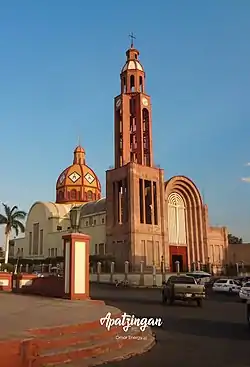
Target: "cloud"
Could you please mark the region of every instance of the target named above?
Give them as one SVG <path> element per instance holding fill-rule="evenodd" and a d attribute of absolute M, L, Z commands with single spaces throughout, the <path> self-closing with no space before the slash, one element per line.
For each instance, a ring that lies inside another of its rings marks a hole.
<path fill-rule="evenodd" d="M 241 180 L 245 182 L 249 182 L 250 184 L 250 177 L 244 177 L 246 178 L 241 178 Z"/>
<path fill-rule="evenodd" d="M 250 166 L 250 162 L 249 162 L 244 165 L 246 166 Z"/>

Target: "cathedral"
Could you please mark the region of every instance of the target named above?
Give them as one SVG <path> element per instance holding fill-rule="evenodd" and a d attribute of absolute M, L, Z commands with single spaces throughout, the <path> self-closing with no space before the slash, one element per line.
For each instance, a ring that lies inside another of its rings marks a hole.
<path fill-rule="evenodd" d="M 73 163 L 60 174 L 56 184 L 56 202 L 35 202 L 31 208 L 27 218 L 25 238 L 15 239 L 15 246 L 24 258 L 45 260 L 44 259 L 62 256 L 62 235 L 70 230 L 69 212 L 74 205 L 80 207 L 80 228 L 82 232 L 91 235 L 90 253 L 114 257 L 117 267 L 122 267 L 125 261 L 129 261 L 132 269 L 137 271 L 142 260 L 148 268 L 154 265 L 159 269 L 163 263 L 168 270 L 174 271 L 178 260 L 182 272 L 209 263 L 220 266 L 227 262 L 228 250 L 227 229 L 223 227 L 213 227 L 209 225 L 207 205 L 203 202 L 200 192 L 192 180 L 184 176 L 177 176 L 165 179 L 163 170 L 154 164 L 153 154 L 151 96 L 146 93 L 145 72 L 139 57 L 139 52 L 132 44 L 126 53 L 126 60 L 120 74 L 120 94 L 114 98 L 114 167 L 106 172 L 106 198 L 101 198 L 101 185 L 95 173 L 86 163 L 85 151 L 80 145 L 75 148 Z"/>

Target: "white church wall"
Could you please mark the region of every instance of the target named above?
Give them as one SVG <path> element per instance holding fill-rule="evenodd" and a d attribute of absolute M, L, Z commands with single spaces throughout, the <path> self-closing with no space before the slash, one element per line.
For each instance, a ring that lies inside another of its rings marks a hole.
<path fill-rule="evenodd" d="M 51 233 L 55 233 L 59 231 L 66 231 L 70 228 L 71 224 L 70 225 L 70 220 L 69 218 L 51 217 L 49 220 L 51 221 L 50 230 Z"/>
<path fill-rule="evenodd" d="M 68 233 L 66 232 L 68 231 L 64 231 L 52 233 L 47 234 L 44 245 L 44 252 L 45 258 L 48 257 L 52 257 L 63 256 L 63 245 L 62 236 Z"/>
<path fill-rule="evenodd" d="M 106 235 L 106 215 L 105 211 L 100 213 L 96 213 L 88 216 L 85 216 L 81 217 L 80 224 L 80 228 L 82 232 L 90 236 L 90 254 L 93 255 L 98 253 L 102 254 L 103 250 L 105 253 Z"/>
<path fill-rule="evenodd" d="M 70 226 L 70 220 L 68 214 L 71 207 L 70 205 L 36 202 L 31 208 L 28 214 L 26 225 L 25 238 L 15 239 L 15 248 L 14 252 L 15 256 L 18 248 L 22 249 L 22 256 L 25 258 L 44 259 L 48 257 L 63 256 L 63 248 L 62 237 L 68 230 Z M 106 236 L 106 212 L 101 212 L 82 217 L 80 221 L 80 226 L 81 232 L 90 236 L 90 254 L 105 254 Z M 34 225 L 37 226 L 37 232 L 35 240 L 36 244 L 34 249 Z"/>
<path fill-rule="evenodd" d="M 24 238 L 15 240 L 15 249 L 14 251 L 15 255 L 18 248 L 23 249 L 22 256 L 26 258 L 37 258 L 41 259 L 51 257 L 62 256 L 62 235 L 65 234 L 70 226 L 69 213 L 72 205 L 67 205 L 51 203 L 36 202 L 31 208 L 28 214 L 26 225 L 25 236 Z"/>
<path fill-rule="evenodd" d="M 23 258 L 26 254 L 26 250 L 27 252 L 28 247 L 26 243 L 26 241 L 27 241 L 25 237 L 23 238 L 19 238 L 14 240 L 14 256 L 15 258 L 18 254 L 22 254 Z"/>

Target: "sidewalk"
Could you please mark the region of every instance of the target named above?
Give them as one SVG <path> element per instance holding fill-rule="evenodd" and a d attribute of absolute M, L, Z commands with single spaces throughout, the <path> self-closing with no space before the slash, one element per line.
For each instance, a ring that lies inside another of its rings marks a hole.
<path fill-rule="evenodd" d="M 27 330 L 68 325 L 90 322 L 98 320 L 109 312 L 115 314 L 121 311 L 105 304 L 88 301 L 83 302 L 79 301 L 70 301 L 61 299 L 45 298 L 36 296 L 22 295 L 0 292 L 0 305 L 1 309 L 0 316 L 0 322 L 1 326 L 0 331 L 0 340 L 15 337 L 22 335 L 31 335 Z"/>
<path fill-rule="evenodd" d="M 105 305 L 104 301 L 74 301 L 0 292 L 0 303 L 1 307 L 0 320 L 1 324 L 0 335 L 0 367 L 44 367 L 56 364 L 61 366 L 76 365 L 93 366 L 114 360 L 124 359 L 134 355 L 140 354 L 154 346 L 155 340 L 149 327 L 143 333 L 137 326 L 127 333 L 123 331 L 121 326 L 114 326 L 108 331 L 105 326 L 100 324 L 100 319 L 110 312 L 113 318 L 119 318 L 122 311 L 114 307 Z M 141 338 L 140 342 L 136 342 L 130 337 Z"/>

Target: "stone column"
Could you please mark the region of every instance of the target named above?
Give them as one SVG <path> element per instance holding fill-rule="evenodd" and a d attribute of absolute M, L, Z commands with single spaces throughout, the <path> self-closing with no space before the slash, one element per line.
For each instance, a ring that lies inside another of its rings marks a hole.
<path fill-rule="evenodd" d="M 177 261 L 175 262 L 176 266 L 177 275 L 180 275 L 180 263 L 181 262 Z"/>
<path fill-rule="evenodd" d="M 156 287 L 156 267 L 154 264 L 152 268 L 153 272 L 153 287 Z"/>
<path fill-rule="evenodd" d="M 161 267 L 162 279 L 162 283 L 166 281 L 166 275 L 165 260 L 163 255 L 161 258 Z"/>
<path fill-rule="evenodd" d="M 97 262 L 97 282 L 100 283 L 100 279 L 101 269 L 101 262 Z"/>
<path fill-rule="evenodd" d="M 141 261 L 140 264 L 140 275 L 139 284 L 140 286 L 144 286 L 144 261 Z"/>
<path fill-rule="evenodd" d="M 129 262 L 127 261 L 126 260 L 124 264 L 125 266 L 125 281 L 128 281 L 129 265 Z"/>
<path fill-rule="evenodd" d="M 193 265 L 193 269 L 190 270 L 192 271 L 196 271 L 196 262 L 193 262 L 192 265 Z"/>
<path fill-rule="evenodd" d="M 201 269 L 201 261 L 198 261 L 197 264 L 197 270 L 200 271 Z"/>
<path fill-rule="evenodd" d="M 110 283 L 113 283 L 114 269 L 115 264 L 112 260 L 111 264 L 110 273 Z"/>
<path fill-rule="evenodd" d="M 76 233 L 71 233 L 63 236 L 64 248 L 64 290 L 65 296 L 71 300 L 80 300 L 89 298 L 89 243 L 90 237 L 84 234 Z"/>
<path fill-rule="evenodd" d="M 239 272 L 239 263 L 238 262 L 234 265 L 236 265 L 236 273 L 238 276 Z"/>

